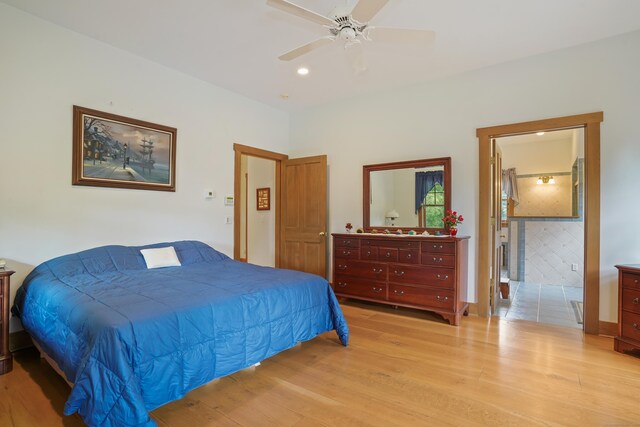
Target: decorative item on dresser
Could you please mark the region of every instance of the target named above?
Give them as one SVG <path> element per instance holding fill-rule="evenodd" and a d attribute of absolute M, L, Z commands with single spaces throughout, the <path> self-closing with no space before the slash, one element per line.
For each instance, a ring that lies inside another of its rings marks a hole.
<path fill-rule="evenodd" d="M 0 318 L 0 375 L 10 372 L 12 369 L 12 356 L 9 350 L 9 309 L 10 287 L 10 277 L 15 271 L 5 270 L 3 267 L 0 271 L 0 307 L 2 311 Z"/>
<path fill-rule="evenodd" d="M 618 303 L 618 335 L 614 340 L 614 348 L 616 351 L 640 356 L 640 264 L 635 264 L 631 265 L 615 265 L 619 272 Z"/>
<path fill-rule="evenodd" d="M 467 291 L 468 236 L 450 237 L 443 237 L 403 235 L 399 236 L 378 234 L 345 234 L 333 233 L 333 286 L 335 294 L 339 296 L 431 311 L 437 313 L 453 325 L 459 325 L 461 316 L 468 314 L 468 303 L 464 301 Z"/>

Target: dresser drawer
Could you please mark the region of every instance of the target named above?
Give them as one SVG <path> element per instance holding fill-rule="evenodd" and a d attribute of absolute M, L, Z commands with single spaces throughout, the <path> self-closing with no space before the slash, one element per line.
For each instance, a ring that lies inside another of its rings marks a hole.
<path fill-rule="evenodd" d="M 359 259 L 359 251 L 357 248 L 347 247 L 335 247 L 334 250 L 334 255 L 336 258 L 340 258 Z"/>
<path fill-rule="evenodd" d="M 378 260 L 378 247 L 367 246 L 363 246 L 360 250 L 360 259 L 365 260 Z"/>
<path fill-rule="evenodd" d="M 631 289 L 627 289 L 623 288 L 622 293 L 622 309 L 639 314 L 640 314 L 640 290 Z"/>
<path fill-rule="evenodd" d="M 398 249 L 396 248 L 381 247 L 379 248 L 378 249 L 378 258 L 380 261 L 389 262 L 394 262 L 398 261 Z"/>
<path fill-rule="evenodd" d="M 636 289 L 640 290 L 640 274 L 637 274 L 624 272 L 623 274 L 622 272 L 622 287 L 628 289 Z"/>
<path fill-rule="evenodd" d="M 368 246 L 377 247 L 393 248 L 400 249 L 418 249 L 420 246 L 420 242 L 412 241 L 405 241 L 403 237 L 400 237 L 391 235 L 385 239 L 362 239 L 362 247 Z"/>
<path fill-rule="evenodd" d="M 398 249 L 398 262 L 412 264 L 417 264 L 419 261 L 419 251 L 416 247 L 416 249 Z"/>
<path fill-rule="evenodd" d="M 440 267 L 455 268 L 455 255 L 451 255 L 440 253 L 434 253 L 422 252 L 421 263 L 424 265 L 435 266 Z"/>
<path fill-rule="evenodd" d="M 387 300 L 387 285 L 382 282 L 369 281 L 351 277 L 338 275 L 338 277 L 334 279 L 334 293 L 342 295 L 350 295 L 376 299 Z"/>
<path fill-rule="evenodd" d="M 389 267 L 389 282 L 393 282 L 403 284 L 411 284 L 424 285 L 441 288 L 453 289 L 455 281 L 455 270 L 439 268 L 414 266 L 397 264 L 391 264 Z"/>
<path fill-rule="evenodd" d="M 626 338 L 634 340 L 640 342 L 640 314 L 638 314 L 627 312 L 622 312 L 622 336 Z"/>
<path fill-rule="evenodd" d="M 348 259 L 336 259 L 335 270 L 335 275 L 357 277 L 382 281 L 385 281 L 387 277 L 388 266 L 384 263 L 361 261 L 356 261 Z"/>
<path fill-rule="evenodd" d="M 334 237 L 334 246 L 339 247 L 344 247 L 359 248 L 360 246 L 360 239 L 358 238 L 342 237 Z"/>
<path fill-rule="evenodd" d="M 445 242 L 431 241 L 429 242 L 422 242 L 421 249 L 423 253 L 425 252 L 432 253 L 455 254 L 455 242 Z"/>
<path fill-rule="evenodd" d="M 439 290 L 426 288 L 389 284 L 389 301 L 400 303 L 416 305 L 442 309 L 453 311 L 454 305 L 454 292 L 447 290 Z"/>

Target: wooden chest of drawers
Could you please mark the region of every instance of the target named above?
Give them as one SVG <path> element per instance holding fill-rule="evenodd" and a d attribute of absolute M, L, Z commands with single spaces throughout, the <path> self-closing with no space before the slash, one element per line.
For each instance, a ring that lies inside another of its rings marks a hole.
<path fill-rule="evenodd" d="M 632 353 L 635 355 L 640 355 L 640 264 L 634 265 L 616 265 L 619 272 L 618 301 L 618 335 L 614 340 L 614 350 L 625 353 Z"/>
<path fill-rule="evenodd" d="M 451 324 L 458 325 L 463 314 L 467 314 L 468 304 L 465 300 L 467 292 L 468 237 L 449 237 L 405 236 L 360 234 L 333 234 L 333 286 L 336 296 L 379 302 L 391 305 L 422 309 L 438 313 Z"/>

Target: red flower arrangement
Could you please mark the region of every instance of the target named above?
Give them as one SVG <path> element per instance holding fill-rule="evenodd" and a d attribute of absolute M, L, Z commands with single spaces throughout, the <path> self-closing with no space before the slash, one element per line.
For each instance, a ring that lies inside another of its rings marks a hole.
<path fill-rule="evenodd" d="M 349 222 L 347 222 L 345 227 L 347 231 L 347 232 L 351 232 L 351 230 L 353 227 L 351 223 Z"/>
<path fill-rule="evenodd" d="M 464 221 L 464 219 L 462 215 L 458 215 L 456 211 L 448 210 L 447 210 L 445 215 L 442 219 L 446 227 L 450 228 L 453 227 L 457 227 L 457 223 L 458 224 Z"/>

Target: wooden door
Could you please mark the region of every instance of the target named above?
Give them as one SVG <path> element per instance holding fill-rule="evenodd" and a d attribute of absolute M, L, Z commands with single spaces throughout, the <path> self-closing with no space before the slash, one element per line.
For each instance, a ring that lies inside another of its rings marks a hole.
<path fill-rule="evenodd" d="M 326 277 L 326 232 L 327 164 L 326 155 L 303 158 L 284 160 L 282 176 L 282 201 L 280 267 L 307 272 Z"/>
<path fill-rule="evenodd" d="M 502 201 L 502 157 L 501 150 L 495 139 L 491 140 L 492 159 L 491 188 L 492 211 L 491 222 L 492 225 L 491 230 L 492 251 L 491 258 L 491 280 L 490 304 L 492 315 L 496 312 L 499 299 L 501 267 L 502 263 L 502 254 L 501 231 L 502 223 L 501 219 Z"/>

